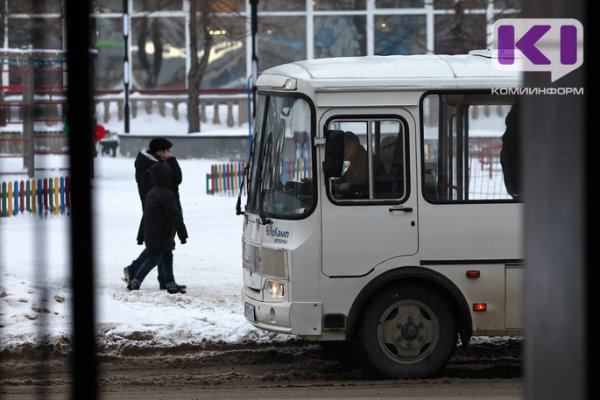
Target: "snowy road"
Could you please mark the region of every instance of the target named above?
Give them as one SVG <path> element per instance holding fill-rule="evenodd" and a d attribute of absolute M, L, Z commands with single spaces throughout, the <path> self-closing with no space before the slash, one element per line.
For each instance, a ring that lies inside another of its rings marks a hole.
<path fill-rule="evenodd" d="M 205 348 L 149 349 L 125 356 L 100 356 L 100 390 L 103 399 L 184 399 L 319 398 L 407 398 L 500 399 L 521 399 L 522 395 L 521 363 L 520 358 L 521 340 L 503 338 L 492 341 L 474 341 L 468 355 L 459 348 L 451 363 L 434 378 L 421 380 L 386 380 L 360 363 L 338 358 L 316 344 L 294 341 L 275 344 L 212 345 Z M 66 399 L 69 387 L 64 368 L 65 358 L 49 360 L 45 368 L 27 368 L 27 361 L 22 358 L 4 359 L 5 373 L 1 393 L 14 400 L 28 399 L 43 390 L 54 399 Z"/>

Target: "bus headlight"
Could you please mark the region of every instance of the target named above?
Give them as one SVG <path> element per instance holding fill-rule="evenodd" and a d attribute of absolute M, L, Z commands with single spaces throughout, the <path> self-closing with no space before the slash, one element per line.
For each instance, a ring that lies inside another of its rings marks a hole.
<path fill-rule="evenodd" d="M 283 282 L 268 280 L 266 282 L 266 291 L 268 295 L 272 298 L 280 299 L 283 298 L 286 292 L 285 288 L 285 284 Z"/>

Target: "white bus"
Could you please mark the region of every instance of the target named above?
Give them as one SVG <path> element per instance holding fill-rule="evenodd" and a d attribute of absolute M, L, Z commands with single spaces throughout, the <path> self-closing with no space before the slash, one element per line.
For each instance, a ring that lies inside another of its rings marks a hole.
<path fill-rule="evenodd" d="M 472 336 L 520 335 L 522 324 L 522 204 L 519 191 L 518 108 L 514 90 L 522 84 L 519 74 L 497 70 L 486 52 L 472 52 L 467 55 L 378 56 L 311 60 L 282 65 L 264 71 L 258 78 L 254 141 L 247 171 L 247 199 L 243 213 L 243 299 L 246 318 L 258 328 L 319 341 L 347 341 L 359 346 L 368 362 L 387 377 L 428 377 L 447 364 L 459 340 L 466 346 Z"/>

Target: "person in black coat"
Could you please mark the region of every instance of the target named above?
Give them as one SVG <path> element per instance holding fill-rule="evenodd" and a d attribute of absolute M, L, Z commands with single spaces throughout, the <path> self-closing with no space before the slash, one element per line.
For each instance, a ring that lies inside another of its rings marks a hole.
<path fill-rule="evenodd" d="M 157 163 L 150 168 L 150 174 L 153 184 L 145 199 L 143 229 L 144 240 L 148 256 L 127 286 L 127 290 L 139 290 L 142 282 L 153 267 L 158 264 L 166 283 L 166 290 L 170 293 L 181 293 L 180 287 L 175 281 L 173 274 L 173 251 L 175 247 L 175 237 L 176 233 L 182 245 L 186 243 L 188 236 L 186 227 L 184 223 L 180 205 L 176 195 L 171 188 L 174 174 L 171 167 L 165 163 Z"/>
<path fill-rule="evenodd" d="M 145 199 L 147 194 L 153 186 L 149 171 L 152 166 L 158 163 L 165 163 L 171 166 L 173 175 L 172 181 L 170 185 L 171 190 L 175 193 L 180 209 L 179 190 L 178 188 L 182 181 L 182 172 L 177 160 L 171 151 L 172 144 L 169 140 L 159 137 L 151 140 L 148 149 L 140 151 L 137 156 L 134 164 L 135 168 L 135 177 L 142 206 L 144 209 Z M 124 268 L 124 279 L 126 283 L 130 282 L 148 256 L 148 252 L 145 248 L 136 260 L 132 261 L 130 265 Z M 144 242 L 143 228 L 144 224 L 144 217 L 142 216 L 138 229 L 137 242 L 141 246 Z M 163 269 L 159 265 L 158 272 L 158 276 L 159 286 L 161 290 L 166 290 L 166 281 L 162 274 Z M 180 289 L 184 290 L 186 286 L 180 284 Z"/>
<path fill-rule="evenodd" d="M 135 169 L 135 176 L 139 195 L 143 206 L 147 194 L 153 186 L 149 172 L 149 169 L 155 164 L 161 162 L 168 163 L 173 169 L 173 180 L 170 186 L 171 190 L 175 193 L 179 203 L 179 190 L 178 188 L 182 181 L 182 171 L 175 156 L 171 153 L 172 144 L 169 140 L 162 138 L 155 138 L 150 141 L 148 150 L 143 150 L 139 152 L 134 163 Z"/>
<path fill-rule="evenodd" d="M 500 153 L 500 161 L 503 172 L 505 185 L 507 192 L 516 200 L 521 200 L 521 193 L 520 170 L 521 161 L 520 152 L 520 130 L 519 103 L 514 103 L 511 108 L 505 119 L 506 129 L 502 137 L 502 149 Z"/>

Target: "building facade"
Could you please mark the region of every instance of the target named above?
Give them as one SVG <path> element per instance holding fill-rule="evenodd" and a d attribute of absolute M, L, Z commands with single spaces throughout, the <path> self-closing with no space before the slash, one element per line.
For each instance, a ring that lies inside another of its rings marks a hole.
<path fill-rule="evenodd" d="M 488 47 L 492 39 L 492 23 L 499 18 L 518 16 L 522 2 L 516 0 L 258 0 L 258 33 L 256 43 L 259 71 L 278 64 L 305 59 L 349 56 L 434 53 L 455 54 Z M 124 0 L 93 0 L 93 39 L 97 51 L 94 64 L 96 89 L 100 91 L 122 90 L 124 74 L 130 77 L 130 90 L 151 91 L 183 91 L 187 86 L 187 73 L 190 67 L 189 47 L 194 35 L 190 31 L 190 0 L 125 0 L 129 12 L 124 16 Z M 195 28 L 198 39 L 199 56 L 203 55 L 206 38 L 210 36 L 208 64 L 202 87 L 207 88 L 245 88 L 251 72 L 250 6 L 248 0 L 211 0 L 207 9 L 211 17 L 202 19 L 200 10 Z M 63 0 L 0 0 L 0 46 L 6 48 L 64 49 Z M 4 82 L 10 81 L 10 68 L 1 71 Z M 130 63 L 124 69 L 125 52 Z M 125 40 L 124 21 L 129 30 Z"/>

